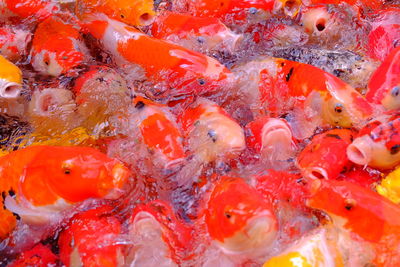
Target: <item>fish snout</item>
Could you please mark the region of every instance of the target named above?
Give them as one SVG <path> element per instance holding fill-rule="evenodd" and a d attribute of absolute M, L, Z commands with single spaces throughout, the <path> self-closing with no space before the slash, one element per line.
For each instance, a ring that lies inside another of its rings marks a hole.
<path fill-rule="evenodd" d="M 349 145 L 347 149 L 347 155 L 350 161 L 351 161 L 359 165 L 366 165 L 371 161 L 372 157 L 372 142 L 373 142 L 369 136 L 368 135 L 364 135 L 355 139 L 352 144 Z"/>

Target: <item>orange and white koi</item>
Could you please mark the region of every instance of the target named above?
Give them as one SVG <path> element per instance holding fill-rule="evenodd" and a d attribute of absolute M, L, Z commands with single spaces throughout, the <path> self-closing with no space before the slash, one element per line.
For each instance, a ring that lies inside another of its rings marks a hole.
<path fill-rule="evenodd" d="M 272 206 L 270 202 L 262 197 L 255 189 L 246 183 L 243 179 L 234 177 L 229 177 L 223 176 L 215 185 L 207 202 L 204 214 L 205 221 L 209 236 L 226 254 L 245 254 L 252 255 L 271 246 L 275 239 L 277 234 L 277 220 L 272 210 Z"/>
<path fill-rule="evenodd" d="M 357 138 L 347 148 L 347 155 L 350 160 L 358 165 L 369 166 L 380 169 L 390 169 L 396 166 L 400 163 L 400 137 L 400 119 L 398 114 L 395 114 L 385 121 L 373 120 L 366 125 L 360 132 Z"/>
<path fill-rule="evenodd" d="M 219 158 L 235 158 L 246 148 L 244 131 L 238 123 L 230 117 L 228 113 L 215 103 L 204 98 L 200 98 L 182 113 L 178 118 L 187 139 L 190 151 L 196 155 L 204 162 L 209 162 L 214 161 Z"/>
<path fill-rule="evenodd" d="M 114 199 L 120 196 L 123 192 L 122 188 L 125 184 L 130 174 L 127 168 L 117 160 L 109 158 L 104 154 L 93 148 L 84 147 L 31 146 L 11 153 L 0 158 L 0 189 L 4 206 L 0 211 L 4 219 L 0 225 L 0 237 L 4 238 L 15 228 L 16 220 L 12 213 L 27 224 L 42 225 L 58 219 L 60 212 L 69 208 L 74 204 L 90 198 L 109 198 Z"/>
<path fill-rule="evenodd" d="M 151 32 L 153 37 L 171 42 L 199 52 L 205 52 L 219 50 L 225 50 L 231 52 L 235 50 L 242 40 L 242 35 L 234 33 L 217 18 L 210 17 L 210 18 L 197 17 L 186 14 L 183 14 L 171 12 L 164 12 L 157 17 L 152 25 Z"/>
<path fill-rule="evenodd" d="M 86 14 L 99 13 L 103 13 L 109 17 L 113 19 L 118 20 L 132 26 L 145 26 L 150 24 L 153 22 L 155 14 L 154 7 L 154 0 L 138 0 L 134 1 L 126 0 L 77 0 L 76 5 L 75 14 L 80 18 L 84 17 Z"/>
<path fill-rule="evenodd" d="M 136 206 L 130 219 L 129 224 L 129 235 L 134 244 L 127 258 L 131 258 L 131 265 L 150 266 L 156 264 L 160 264 L 164 266 L 179 266 L 183 262 L 193 257 L 193 237 L 194 233 L 192 227 L 178 218 L 169 203 L 161 200 L 156 200 L 149 203 Z"/>
<path fill-rule="evenodd" d="M 60 251 L 60 260 L 67 266 L 74 266 L 79 263 L 83 266 L 103 267 L 111 267 L 124 266 L 124 260 L 122 252 L 122 245 L 118 244 L 116 240 L 121 233 L 121 224 L 118 219 L 112 215 L 112 207 L 108 206 L 100 206 L 100 207 L 82 212 L 72 217 L 68 224 L 60 234 L 58 244 Z"/>
<path fill-rule="evenodd" d="M 375 256 L 374 263 L 378 266 L 394 266 L 400 263 L 398 248 L 400 229 L 400 208 L 395 204 L 371 190 L 349 182 L 344 181 L 328 180 L 317 180 L 318 185 L 309 200 L 307 200 L 307 205 L 312 208 L 321 210 L 329 214 L 335 224 L 343 229 L 347 230 L 351 233 L 357 235 L 359 239 L 369 242 L 373 247 L 375 251 Z"/>
<path fill-rule="evenodd" d="M 233 69 L 237 75 L 240 89 L 239 94 L 245 94 L 247 100 L 252 107 L 257 103 L 261 104 L 262 110 L 254 110 L 255 113 L 266 113 L 272 116 L 279 116 L 291 111 L 295 111 L 293 114 L 298 121 L 315 126 L 312 121 L 318 121 L 317 124 L 327 124 L 345 127 L 355 126 L 371 116 L 373 113 L 373 107 L 366 101 L 362 95 L 349 85 L 333 75 L 311 65 L 278 58 L 266 58 L 248 63 Z M 292 126 L 295 138 L 304 139 L 306 133 L 312 134 L 314 127 L 294 127 L 293 122 L 289 121 Z"/>
<path fill-rule="evenodd" d="M 9 99 L 12 98 L 16 98 L 19 96 L 22 89 L 22 73 L 20 69 L 1 55 L 0 56 L 0 97 Z"/>
<path fill-rule="evenodd" d="M 369 102 L 383 105 L 387 110 L 397 110 L 400 106 L 400 47 L 393 49 L 382 63 L 376 70 L 372 75 L 368 84 L 368 90 L 365 96 Z"/>
<path fill-rule="evenodd" d="M 51 16 L 39 24 L 34 34 L 31 51 L 32 60 L 31 63 L 35 70 L 44 75 L 58 76 L 64 74 L 83 63 L 85 59 L 85 54 L 87 54 L 87 49 L 82 40 L 80 34 L 80 28 L 72 23 L 64 21 L 61 17 Z M 50 38 L 52 42 L 48 42 Z"/>
<path fill-rule="evenodd" d="M 27 46 L 30 41 L 33 35 L 28 31 L 20 29 L 15 29 L 12 27 L 4 26 L 0 28 L 0 54 L 10 61 L 15 62 L 19 60 L 21 56 L 26 55 L 27 51 Z"/>
<path fill-rule="evenodd" d="M 297 161 L 298 164 L 303 173 L 304 177 L 314 179 L 336 179 L 338 175 L 352 165 L 347 156 L 346 151 L 347 147 L 351 144 L 356 134 L 352 130 L 344 129 L 333 129 L 317 135 L 313 137 L 311 141 L 298 156 Z"/>
<path fill-rule="evenodd" d="M 167 95 L 171 98 L 192 94 L 199 95 L 207 94 L 218 91 L 225 86 L 230 83 L 231 77 L 230 71 L 216 60 L 201 54 L 173 44 L 148 36 L 134 28 L 115 20 L 110 19 L 102 14 L 94 14 L 87 17 L 85 21 L 88 31 L 96 38 L 100 40 L 104 49 L 112 54 L 115 61 L 119 66 L 126 67 L 139 66 L 149 81 L 155 83 L 154 92 L 145 92 L 151 93 L 153 97 L 166 97 Z"/>

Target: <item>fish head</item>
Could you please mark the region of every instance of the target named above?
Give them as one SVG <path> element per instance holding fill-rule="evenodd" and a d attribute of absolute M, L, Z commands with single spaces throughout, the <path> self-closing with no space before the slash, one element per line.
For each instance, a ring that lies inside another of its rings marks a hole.
<path fill-rule="evenodd" d="M 205 214 L 205 220 L 210 237 L 224 250 L 231 253 L 244 252 L 260 248 L 269 246 L 275 239 L 277 231 L 277 222 L 270 203 L 265 199 L 253 188 L 246 183 L 240 178 L 226 177 L 222 177 L 213 190 L 210 197 Z"/>

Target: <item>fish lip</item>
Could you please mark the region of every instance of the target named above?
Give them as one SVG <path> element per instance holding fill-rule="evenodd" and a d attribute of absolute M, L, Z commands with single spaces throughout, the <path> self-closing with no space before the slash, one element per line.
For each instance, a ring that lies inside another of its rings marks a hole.
<path fill-rule="evenodd" d="M 22 85 L 18 83 L 8 81 L 5 79 L 0 78 L 0 96 L 7 99 L 12 99 L 17 98 L 20 94 L 22 89 Z"/>
<path fill-rule="evenodd" d="M 327 179 L 329 179 L 329 176 L 327 172 L 324 168 L 318 167 L 310 167 L 312 168 L 307 168 L 305 171 L 304 176 L 312 180 Z M 314 174 L 315 173 L 317 174 Z"/>
<path fill-rule="evenodd" d="M 354 139 L 353 143 L 348 146 L 347 149 L 346 153 L 349 160 L 359 165 L 364 165 L 362 166 L 368 165 L 372 158 L 372 141 L 367 135 Z"/>

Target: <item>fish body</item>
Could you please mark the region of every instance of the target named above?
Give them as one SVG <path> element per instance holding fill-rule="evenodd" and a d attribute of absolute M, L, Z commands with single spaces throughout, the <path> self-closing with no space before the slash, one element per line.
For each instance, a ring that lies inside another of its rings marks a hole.
<path fill-rule="evenodd" d="M 4 27 L 0 27 L 0 54 L 12 62 L 16 62 L 22 57 L 20 56 L 26 55 L 27 50 L 27 46 L 31 39 L 32 35 L 29 31 L 17 29 L 15 29 L 12 27 L 2 26 Z"/>
<path fill-rule="evenodd" d="M 80 29 L 77 25 L 65 21 L 60 17 L 53 15 L 40 23 L 36 29 L 32 42 L 31 54 L 32 58 L 31 63 L 35 70 L 44 75 L 57 76 L 66 73 L 84 62 L 87 49 L 82 40 L 80 34 Z"/>
<path fill-rule="evenodd" d="M 1 18 L 7 17 L 5 18 L 13 17 L 17 17 L 21 19 L 26 19 L 33 18 L 37 21 L 41 21 L 49 17 L 54 13 L 59 11 L 60 7 L 52 1 L 48 0 L 2 0 L 1 4 L 5 6 L 1 14 Z"/>
<path fill-rule="evenodd" d="M 277 231 L 277 223 L 276 218 L 273 212 L 271 203 L 241 178 L 223 176 L 215 185 L 207 202 L 206 208 L 204 213 L 206 226 L 210 237 L 225 253 L 232 254 L 253 254 L 258 250 L 267 248 L 272 244 L 276 237 Z"/>
<path fill-rule="evenodd" d="M 198 51 L 209 52 L 207 51 L 224 50 L 233 52 L 242 38 L 242 36 L 233 32 L 217 18 L 213 17 L 206 18 L 171 12 L 165 12 L 157 17 L 151 28 L 152 36 L 158 39 L 163 39 L 182 46 Z"/>
<path fill-rule="evenodd" d="M 168 202 L 160 200 L 156 200 L 149 203 L 136 206 L 130 219 L 129 229 L 129 233 L 134 243 L 133 253 L 131 254 L 132 264 L 136 264 L 140 265 L 145 264 L 148 266 L 155 263 L 159 264 L 161 263 L 165 266 L 177 266 L 192 257 L 193 235 L 193 229 L 187 224 L 177 217 L 173 209 Z"/>
<path fill-rule="evenodd" d="M 368 86 L 368 90 L 365 96 L 368 102 L 382 105 L 385 109 L 390 110 L 395 110 L 400 108 L 400 47 L 398 47 L 393 49 L 381 64 L 372 75 L 369 81 Z"/>
<path fill-rule="evenodd" d="M 347 156 L 346 151 L 347 147 L 351 144 L 354 138 L 355 134 L 352 130 L 344 129 L 334 129 L 314 136 L 311 141 L 298 156 L 297 162 L 302 171 L 304 176 L 308 178 L 319 179 L 336 179 L 340 173 L 344 171 L 352 165 Z"/>
<path fill-rule="evenodd" d="M 391 266 L 399 264 L 400 260 L 398 252 L 398 240 L 400 228 L 400 208 L 395 204 L 371 190 L 349 182 L 332 180 L 321 180 L 319 185 L 307 203 L 309 207 L 321 210 L 327 213 L 332 217 L 335 224 L 343 228 L 356 235 L 363 240 L 371 244 L 376 252 L 374 262 L 379 266 Z"/>
<path fill-rule="evenodd" d="M 129 170 L 116 160 L 109 158 L 104 154 L 92 148 L 86 147 L 33 146 L 12 152 L 0 158 L 0 191 L 2 192 L 4 207 L 0 212 L 10 217 L 11 212 L 18 215 L 23 221 L 30 224 L 41 225 L 49 222 L 57 212 L 65 210 L 75 204 L 89 198 L 116 198 L 122 194 L 122 188 L 125 184 L 129 176 Z M 13 228 L 12 218 L 2 224 L 1 238 L 5 237 Z"/>
<path fill-rule="evenodd" d="M 72 217 L 65 230 L 60 233 L 58 244 L 60 251 L 60 260 L 67 266 L 73 266 L 77 264 L 82 264 L 83 266 L 112 267 L 123 266 L 122 246 L 117 244 L 116 240 L 121 233 L 121 224 L 116 218 L 112 216 L 112 207 L 106 206 L 101 206 L 91 210 L 84 211 Z"/>
<path fill-rule="evenodd" d="M 397 204 L 400 203 L 400 168 L 396 168 L 395 170 L 391 172 L 387 175 L 382 180 L 380 184 L 376 186 L 376 191 L 381 195 L 385 197 L 393 202 Z"/>
<path fill-rule="evenodd" d="M 114 20 L 108 18 L 104 15 L 100 14 L 92 14 L 85 22 L 86 27 L 90 33 L 100 40 L 105 50 L 111 53 L 116 63 L 120 66 L 138 66 L 144 73 L 146 78 L 157 86 L 153 88 L 154 92 L 145 92 L 155 97 L 161 98 L 168 95 L 171 98 L 193 94 L 197 95 L 208 94 L 212 92 L 216 92 L 220 90 L 229 83 L 231 75 L 230 71 L 217 61 L 204 55 L 187 49 L 177 45 L 153 38 L 141 32 L 135 28 Z"/>

